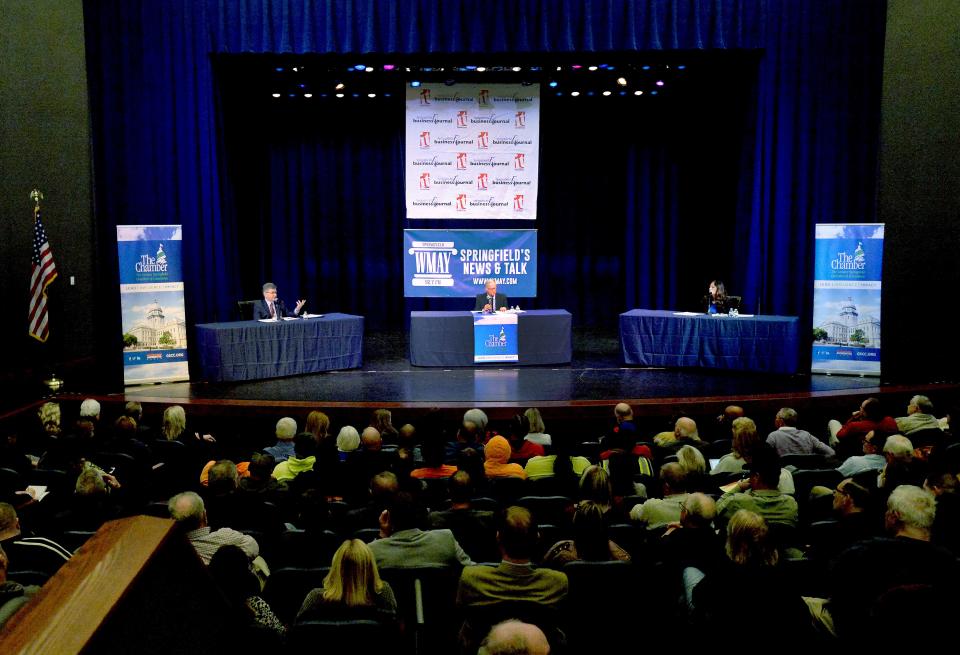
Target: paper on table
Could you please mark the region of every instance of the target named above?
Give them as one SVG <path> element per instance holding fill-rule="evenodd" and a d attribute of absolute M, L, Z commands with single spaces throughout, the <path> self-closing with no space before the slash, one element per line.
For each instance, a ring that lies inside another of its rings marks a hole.
<path fill-rule="evenodd" d="M 678 316 L 698 316 L 702 314 L 703 313 L 695 312 L 684 311 L 680 312 L 674 312 L 673 315 Z"/>
<path fill-rule="evenodd" d="M 260 322 L 276 322 L 279 320 L 275 318 L 265 318 L 263 319 L 257 319 L 259 323 Z"/>
<path fill-rule="evenodd" d="M 305 313 L 301 315 L 304 319 L 324 317 L 323 316 L 325 315 L 321 314 L 315 314 Z"/>

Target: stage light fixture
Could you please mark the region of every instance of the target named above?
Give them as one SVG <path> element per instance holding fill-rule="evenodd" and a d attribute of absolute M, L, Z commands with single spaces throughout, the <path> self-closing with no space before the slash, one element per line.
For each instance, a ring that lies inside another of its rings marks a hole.
<path fill-rule="evenodd" d="M 392 97 L 392 94 L 387 92 L 385 93 L 383 93 L 383 97 L 388 98 Z"/>
<path fill-rule="evenodd" d="M 679 70 L 685 70 L 686 66 L 684 65 L 678 65 L 677 68 Z"/>
<path fill-rule="evenodd" d="M 582 68 L 582 65 L 573 65 L 570 67 L 574 70 L 578 70 Z"/>
<path fill-rule="evenodd" d="M 650 95 L 658 95 L 658 91 L 654 90 L 653 89 L 650 93 Z"/>
<path fill-rule="evenodd" d="M 606 97 L 610 96 L 612 92 L 608 90 L 606 90 L 602 92 L 602 95 Z"/>
<path fill-rule="evenodd" d="M 464 70 L 470 71 L 477 70 L 477 66 L 469 65 L 467 66 L 463 66 Z"/>
<path fill-rule="evenodd" d="M 578 97 L 580 94 L 580 92 L 578 91 L 573 91 L 569 94 L 573 97 Z"/>
<path fill-rule="evenodd" d="M 521 72 L 522 68 L 518 66 L 516 66 L 512 68 L 513 73 L 514 72 Z"/>
<path fill-rule="evenodd" d="M 541 67 L 537 66 L 535 67 L 531 67 L 528 69 L 532 72 L 539 72 L 543 69 Z"/>
<path fill-rule="evenodd" d="M 643 91 L 641 90 L 636 90 L 634 93 L 635 96 L 639 96 L 643 95 Z"/>
<path fill-rule="evenodd" d="M 277 72 L 283 72 L 284 70 L 284 68 L 282 67 L 276 67 L 275 70 Z"/>
<path fill-rule="evenodd" d="M 346 94 L 341 93 L 337 93 L 336 96 L 338 98 L 344 98 L 344 95 Z"/>
<path fill-rule="evenodd" d="M 363 64 L 358 64 L 354 66 L 354 69 L 358 71 L 362 71 L 366 70 L 367 66 Z"/>
<path fill-rule="evenodd" d="M 555 70 L 559 72 L 562 71 L 562 67 L 561 66 L 557 66 Z"/>
<path fill-rule="evenodd" d="M 551 88 L 554 88 L 558 86 L 558 83 L 555 81 L 552 81 L 548 83 Z"/>
<path fill-rule="evenodd" d="M 271 94 L 273 98 L 280 98 L 281 96 L 281 94 L 279 93 L 273 93 Z"/>
<path fill-rule="evenodd" d="M 642 68 L 642 70 L 650 70 L 650 65 L 643 65 Z"/>
<path fill-rule="evenodd" d="M 304 92 L 303 97 L 308 99 L 313 97 L 313 94 L 311 93 L 305 93 Z"/>
<path fill-rule="evenodd" d="M 345 88 L 345 84 L 341 82 L 338 82 L 335 86 L 335 90 L 339 91 L 344 89 Z"/>
<path fill-rule="evenodd" d="M 595 65 L 593 65 L 588 67 L 588 70 L 592 72 L 598 70 L 598 67 Z"/>
<path fill-rule="evenodd" d="M 622 90 L 619 93 L 620 96 L 626 96 L 627 92 Z"/>
<path fill-rule="evenodd" d="M 297 97 L 296 96 L 296 94 L 294 93 L 288 93 L 288 97 L 291 98 Z"/>
<path fill-rule="evenodd" d="M 482 66 L 478 66 L 475 70 L 478 72 L 484 72 L 487 70 L 486 67 Z"/>
<path fill-rule="evenodd" d="M 367 96 L 369 98 L 374 98 L 376 97 L 376 93 L 368 93 Z"/>
<path fill-rule="evenodd" d="M 421 86 L 421 82 L 417 81 L 411 81 L 410 86 L 414 88 L 419 87 Z"/>
<path fill-rule="evenodd" d="M 587 96 L 594 96 L 595 94 L 595 92 L 591 90 L 587 92 Z"/>
<path fill-rule="evenodd" d="M 626 78 L 624 77 L 618 77 L 616 81 L 619 86 L 627 86 L 628 83 Z"/>
<path fill-rule="evenodd" d="M 364 71 L 369 73 L 374 71 L 374 68 L 369 66 L 364 68 Z"/>
<path fill-rule="evenodd" d="M 664 86 L 664 82 L 662 80 L 658 80 L 657 82 L 656 80 L 656 86 L 660 87 Z"/>
<path fill-rule="evenodd" d="M 306 85 L 302 83 L 298 85 L 299 86 L 297 87 L 302 89 L 306 87 Z"/>
<path fill-rule="evenodd" d="M 359 98 L 360 96 L 360 94 L 356 92 L 355 92 L 351 94 L 353 98 Z"/>
<path fill-rule="evenodd" d="M 559 97 L 559 96 L 563 96 L 563 92 L 558 91 L 555 95 Z"/>
<path fill-rule="evenodd" d="M 395 66 L 394 65 L 386 64 L 387 65 L 383 65 L 383 70 L 386 71 L 391 71 L 395 70 Z"/>
<path fill-rule="evenodd" d="M 294 72 L 299 72 L 299 68 L 297 67 L 293 67 L 292 70 Z"/>

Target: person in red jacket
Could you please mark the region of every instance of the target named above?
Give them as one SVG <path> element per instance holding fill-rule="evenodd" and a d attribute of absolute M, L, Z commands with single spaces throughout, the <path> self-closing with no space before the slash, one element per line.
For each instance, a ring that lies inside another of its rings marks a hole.
<path fill-rule="evenodd" d="M 885 415 L 878 398 L 870 397 L 863 401 L 859 409 L 853 412 L 850 418 L 843 424 L 836 420 L 829 421 L 828 425 L 831 436 L 831 444 L 842 457 L 861 453 L 863 439 L 869 431 L 877 431 L 889 434 L 894 434 L 898 432 L 897 424 L 893 417 Z"/>

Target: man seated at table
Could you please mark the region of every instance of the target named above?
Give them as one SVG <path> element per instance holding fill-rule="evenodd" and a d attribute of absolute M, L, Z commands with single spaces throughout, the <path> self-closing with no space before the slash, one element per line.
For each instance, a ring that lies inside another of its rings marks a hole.
<path fill-rule="evenodd" d="M 497 282 L 493 279 L 488 279 L 485 284 L 485 292 L 477 295 L 474 311 L 492 312 L 493 311 L 505 311 L 508 307 L 508 299 L 505 294 L 497 293 Z"/>
<path fill-rule="evenodd" d="M 305 304 L 306 300 L 302 299 L 298 300 L 292 313 L 287 309 L 282 299 L 278 298 L 276 285 L 270 282 L 262 285 L 263 301 L 257 301 L 254 306 L 253 317 L 254 320 L 299 316 L 301 310 Z"/>

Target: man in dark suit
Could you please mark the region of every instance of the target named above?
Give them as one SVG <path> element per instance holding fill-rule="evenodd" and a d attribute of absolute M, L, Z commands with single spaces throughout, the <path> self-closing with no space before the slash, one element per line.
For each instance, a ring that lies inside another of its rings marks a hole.
<path fill-rule="evenodd" d="M 284 303 L 277 295 L 277 286 L 269 282 L 264 284 L 262 288 L 264 299 L 255 303 L 253 315 L 254 320 L 273 318 L 291 317 L 298 316 L 306 301 L 304 299 L 298 300 L 292 313 L 286 308 Z"/>
<path fill-rule="evenodd" d="M 485 292 L 477 295 L 474 311 L 492 312 L 493 311 L 505 311 L 508 307 L 508 299 L 506 295 L 497 293 L 497 284 L 495 280 L 490 279 L 485 282 Z"/>

